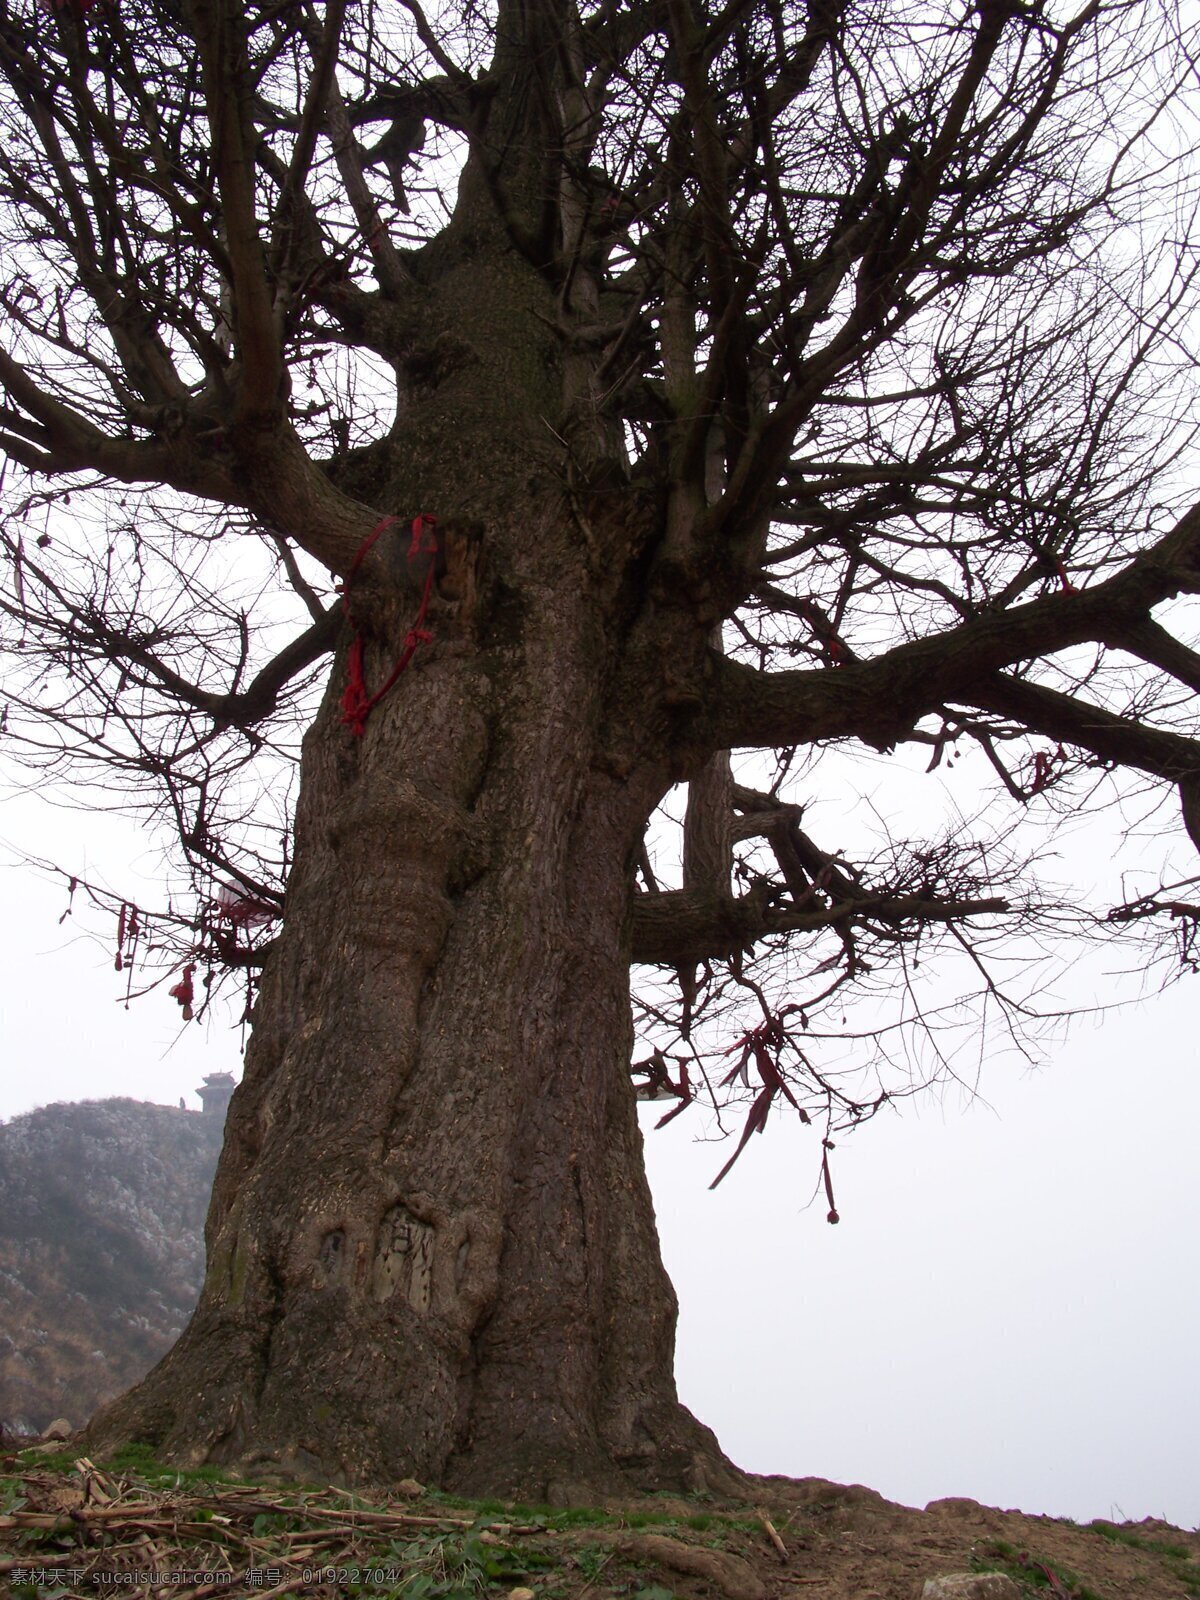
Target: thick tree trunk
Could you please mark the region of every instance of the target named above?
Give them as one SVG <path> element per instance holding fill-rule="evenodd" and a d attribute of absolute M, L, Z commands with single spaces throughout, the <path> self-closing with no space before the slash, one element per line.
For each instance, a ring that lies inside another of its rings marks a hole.
<path fill-rule="evenodd" d="M 572 1497 L 629 1487 L 716 1485 L 727 1467 L 712 1436 L 677 1401 L 672 1374 L 676 1302 L 660 1258 L 631 1085 L 628 916 L 632 866 L 644 821 L 668 779 L 650 767 L 620 776 L 600 756 L 611 670 L 582 572 L 567 570 L 525 588 L 519 619 L 490 631 L 488 652 L 448 625 L 371 715 L 361 740 L 339 722 L 342 658 L 304 752 L 295 859 L 282 936 L 265 972 L 243 1083 L 234 1098 L 208 1226 L 209 1268 L 200 1306 L 177 1347 L 147 1379 L 93 1422 L 91 1448 L 140 1437 L 178 1461 L 258 1462 L 347 1480 L 416 1478 L 469 1491 Z M 557 499 L 519 530 L 526 549 L 553 545 Z M 404 622 L 386 649 L 368 650 L 368 678 L 378 683 Z"/>

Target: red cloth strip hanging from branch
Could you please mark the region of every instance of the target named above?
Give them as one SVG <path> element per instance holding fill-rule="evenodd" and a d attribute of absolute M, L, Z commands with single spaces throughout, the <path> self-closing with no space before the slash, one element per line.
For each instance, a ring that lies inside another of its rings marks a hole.
<path fill-rule="evenodd" d="M 363 637 L 353 620 L 349 598 L 351 585 L 364 558 L 385 529 L 399 519 L 391 516 L 383 517 L 358 550 L 343 586 L 343 607 L 354 631 L 347 662 L 347 679 L 342 698 L 342 721 L 358 738 L 363 735 L 369 714 L 390 690 L 407 667 L 419 646 L 430 641 L 433 635 L 424 625 L 434 582 L 438 545 L 435 530 L 437 517 L 423 512 L 412 520 L 410 545 L 407 558 L 410 565 L 421 556 L 429 557 L 417 617 L 408 631 L 399 658 L 385 681 L 373 694 L 369 693 L 365 678 Z"/>

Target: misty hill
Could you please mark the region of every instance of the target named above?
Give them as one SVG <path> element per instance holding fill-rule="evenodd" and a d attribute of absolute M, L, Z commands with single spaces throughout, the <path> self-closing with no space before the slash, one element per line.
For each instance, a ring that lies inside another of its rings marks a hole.
<path fill-rule="evenodd" d="M 208 1102 L 204 1114 L 121 1098 L 52 1105 L 0 1124 L 0 1425 L 19 1433 L 39 1432 L 60 1415 L 80 1427 L 99 1405 L 128 1387 L 161 1358 L 183 1327 L 196 1301 L 203 1276 L 203 1225 L 224 1128 L 223 1104 Z"/>

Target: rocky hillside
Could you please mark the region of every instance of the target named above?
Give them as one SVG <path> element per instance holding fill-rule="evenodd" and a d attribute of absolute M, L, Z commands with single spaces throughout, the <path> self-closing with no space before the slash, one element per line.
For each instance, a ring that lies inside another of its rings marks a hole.
<path fill-rule="evenodd" d="M 123 1099 L 51 1105 L 0 1125 L 0 1425 L 15 1433 L 39 1432 L 60 1415 L 79 1427 L 98 1406 L 130 1385 L 163 1355 L 185 1324 L 198 1294 L 203 1272 L 203 1224 L 221 1142 L 223 1117 Z"/>

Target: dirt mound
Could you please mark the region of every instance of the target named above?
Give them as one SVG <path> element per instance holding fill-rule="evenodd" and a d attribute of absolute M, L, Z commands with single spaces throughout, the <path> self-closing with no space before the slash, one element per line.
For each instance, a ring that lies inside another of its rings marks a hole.
<path fill-rule="evenodd" d="M 1008 1573 L 1026 1594 L 1081 1600 L 1191 1600 L 1200 1595 L 1200 1537 L 1157 1522 L 1117 1525 L 1095 1521 L 1088 1525 L 983 1506 L 969 1499 L 942 1499 L 921 1510 L 895 1505 L 870 1489 L 814 1480 L 761 1479 L 763 1501 L 789 1553 L 786 1562 L 776 1553 L 773 1584 L 782 1590 L 802 1584 L 823 1600 L 912 1600 L 928 1577 L 988 1570 Z M 772 1565 L 764 1550 L 755 1565 L 766 1579 Z"/>
<path fill-rule="evenodd" d="M 161 1466 L 140 1450 L 102 1468 L 73 1457 L 69 1441 L 59 1451 L 0 1455 L 0 1590 L 6 1577 L 15 1595 L 37 1594 L 47 1582 L 68 1593 L 140 1595 L 200 1593 L 391 1597 L 405 1600 L 809 1600 L 919 1600 L 926 1580 L 956 1574 L 1002 1573 L 1017 1586 L 995 1579 L 975 1589 L 1020 1600 L 1196 1600 L 1200 1593 L 1200 1536 L 1157 1523 L 1080 1525 L 951 1499 L 919 1511 L 890 1503 L 871 1490 L 818 1480 L 750 1479 L 750 1503 L 654 1498 L 631 1504 L 558 1508 L 467 1502 L 427 1491 L 412 1481 L 372 1498 L 338 1489 L 212 1481 L 211 1468 L 192 1474 Z"/>

